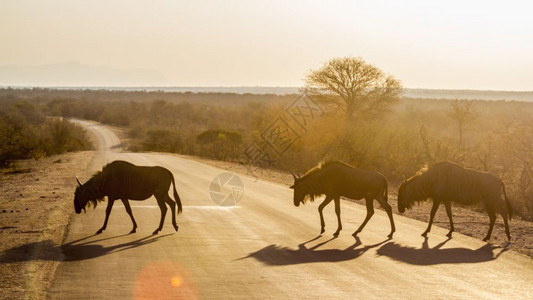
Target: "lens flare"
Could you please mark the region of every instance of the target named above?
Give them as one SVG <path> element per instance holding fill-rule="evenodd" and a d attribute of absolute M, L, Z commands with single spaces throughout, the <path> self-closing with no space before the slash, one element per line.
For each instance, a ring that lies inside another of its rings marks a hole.
<path fill-rule="evenodd" d="M 134 288 L 134 299 L 198 299 L 197 287 L 194 280 L 191 275 L 187 272 L 185 268 L 176 262 L 170 261 L 160 261 L 151 263 L 143 268 L 137 276 Z"/>
<path fill-rule="evenodd" d="M 173 277 L 171 280 L 171 285 L 174 287 L 180 287 L 182 281 L 180 277 Z"/>

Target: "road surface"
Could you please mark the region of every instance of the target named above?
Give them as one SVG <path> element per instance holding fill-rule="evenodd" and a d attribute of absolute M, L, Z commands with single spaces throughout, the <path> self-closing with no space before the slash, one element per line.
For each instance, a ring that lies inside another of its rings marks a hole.
<path fill-rule="evenodd" d="M 352 299 L 394 298 L 399 299 L 451 299 L 533 299 L 533 261 L 526 256 L 456 233 L 451 241 L 445 238 L 446 229 L 434 227 L 427 240 L 419 235 L 427 227 L 425 223 L 395 215 L 397 232 L 392 240 L 385 238 L 391 229 L 384 211 L 377 211 L 357 240 L 350 235 L 363 220 L 366 212 L 364 206 L 346 201 L 341 202 L 343 230 L 338 238 L 331 236 L 337 227 L 333 204 L 325 208 L 326 234 L 319 236 L 319 220 L 316 201 L 296 208 L 292 203 L 292 191 L 286 186 L 252 178 L 242 174 L 233 174 L 243 182 L 241 191 L 238 182 L 224 185 L 219 194 L 211 184 L 214 178 L 226 171 L 175 155 L 152 153 L 123 153 L 118 139 L 106 126 L 78 120 L 94 134 L 98 142 L 98 150 L 87 172 L 78 176 L 83 182 L 108 162 L 119 159 L 142 165 L 159 165 L 172 170 L 183 205 L 183 214 L 178 216 L 179 233 L 172 229 L 169 209 L 162 232 L 155 236 L 150 235 L 159 223 L 160 211 L 154 198 L 132 204 L 133 213 L 139 226 L 136 234 L 129 234 L 132 224 L 120 201 L 114 206 L 107 229 L 101 235 L 93 235 L 103 224 L 105 204 L 73 217 L 62 250 L 65 256 L 58 268 L 48 296 L 53 299 L 159 299 L 197 298 L 201 299 L 256 298 L 289 299 L 305 298 Z M 211 199 L 210 190 L 217 195 L 243 196 L 236 206 L 219 206 Z"/>

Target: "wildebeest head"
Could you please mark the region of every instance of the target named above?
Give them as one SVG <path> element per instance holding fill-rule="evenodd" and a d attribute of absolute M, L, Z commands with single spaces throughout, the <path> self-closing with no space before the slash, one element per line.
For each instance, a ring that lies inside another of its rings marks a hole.
<path fill-rule="evenodd" d="M 87 206 L 93 204 L 94 207 L 96 207 L 98 201 L 102 201 L 104 199 L 97 199 L 94 195 L 94 194 L 90 192 L 87 186 L 87 182 L 85 185 L 82 185 L 78 178 L 76 178 L 78 185 L 76 188 L 74 196 L 74 204 L 75 212 L 79 215 L 83 209 L 84 212 Z"/>
<path fill-rule="evenodd" d="M 408 186 L 408 182 L 404 180 L 400 186 L 398 191 L 398 195 L 397 199 L 398 203 L 398 209 L 400 213 L 404 213 L 408 205 L 407 206 L 408 192 L 407 188 Z"/>
<path fill-rule="evenodd" d="M 415 202 L 425 201 L 428 197 L 426 186 L 427 182 L 418 174 L 408 179 L 403 181 L 399 188 L 398 193 L 398 209 L 400 213 L 404 213 L 406 209 L 410 209 Z"/>
<path fill-rule="evenodd" d="M 76 188 L 74 195 L 74 205 L 75 211 L 77 214 L 81 213 L 81 210 L 84 209 L 88 201 L 88 199 L 83 191 L 83 186 L 79 180 L 80 179 L 76 178 L 78 185 Z"/>
<path fill-rule="evenodd" d="M 301 202 L 305 204 L 306 200 L 306 196 L 309 194 L 309 190 L 304 180 L 298 176 L 294 174 L 292 174 L 294 178 L 294 183 L 290 188 L 294 190 L 294 198 L 293 196 L 294 204 L 295 206 L 299 206 Z"/>

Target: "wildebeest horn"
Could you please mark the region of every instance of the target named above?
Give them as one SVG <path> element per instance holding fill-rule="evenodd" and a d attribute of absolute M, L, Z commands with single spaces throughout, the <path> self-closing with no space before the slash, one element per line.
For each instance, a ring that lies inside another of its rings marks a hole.
<path fill-rule="evenodd" d="M 80 187 L 81 185 L 82 187 L 82 185 L 79 179 L 78 178 L 77 176 L 76 179 L 76 180 Z"/>
<path fill-rule="evenodd" d="M 292 176 L 293 176 L 295 181 L 299 179 L 299 177 L 301 176 L 297 175 L 291 171 L 292 172 L 290 172 Z"/>

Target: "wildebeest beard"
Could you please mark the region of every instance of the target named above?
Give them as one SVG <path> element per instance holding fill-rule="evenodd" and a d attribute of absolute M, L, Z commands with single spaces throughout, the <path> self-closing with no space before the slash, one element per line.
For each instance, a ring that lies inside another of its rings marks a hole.
<path fill-rule="evenodd" d="M 309 200 L 314 203 L 315 197 L 319 197 L 323 195 L 324 194 L 317 191 L 309 190 L 305 192 L 305 195 L 302 201 L 303 205 L 304 204 Z"/>
<path fill-rule="evenodd" d="M 315 176 L 328 164 L 324 163 L 320 163 L 317 167 L 314 168 L 309 171 L 303 176 L 297 180 L 299 184 L 295 183 L 295 187 L 299 189 L 304 196 L 300 202 L 304 204 L 309 200 L 314 203 L 315 198 L 324 195 L 323 191 L 319 190 L 320 185 L 321 186 L 320 182 L 317 182 L 318 178 Z"/>
<path fill-rule="evenodd" d="M 400 189 L 400 193 L 399 197 L 402 196 L 402 203 L 406 209 L 410 209 L 415 202 L 419 202 L 426 201 L 429 197 L 430 180 L 426 174 L 422 173 L 414 176 L 406 181 Z"/>

